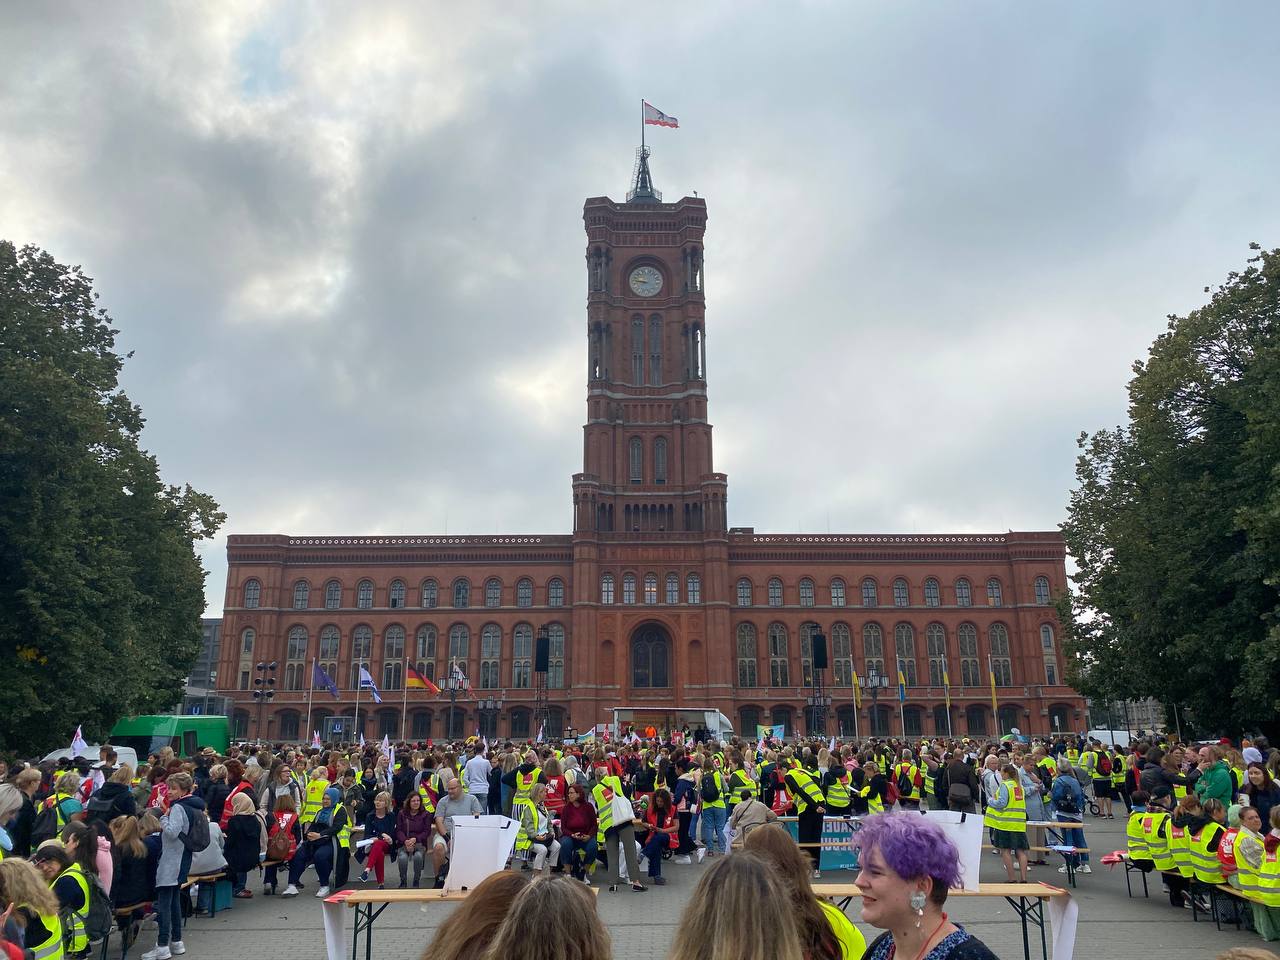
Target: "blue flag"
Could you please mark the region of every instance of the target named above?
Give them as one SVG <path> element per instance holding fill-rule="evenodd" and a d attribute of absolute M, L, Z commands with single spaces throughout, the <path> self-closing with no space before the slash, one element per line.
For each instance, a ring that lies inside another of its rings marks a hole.
<path fill-rule="evenodd" d="M 323 688 L 330 692 L 335 699 L 338 699 L 340 695 L 336 684 L 318 664 L 313 664 L 313 689 Z"/>

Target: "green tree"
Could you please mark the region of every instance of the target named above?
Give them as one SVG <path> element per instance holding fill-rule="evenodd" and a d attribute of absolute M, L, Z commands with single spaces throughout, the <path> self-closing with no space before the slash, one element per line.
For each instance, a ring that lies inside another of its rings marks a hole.
<path fill-rule="evenodd" d="M 1275 734 L 1280 707 L 1280 250 L 1265 252 L 1255 245 L 1245 270 L 1231 273 L 1204 306 L 1183 317 L 1172 317 L 1129 383 L 1129 424 L 1081 437 L 1076 480 L 1063 530 L 1068 549 L 1078 563 L 1077 592 L 1059 602 L 1073 668 L 1071 679 L 1084 694 L 1111 699 L 1153 697 L 1188 709 L 1200 731 L 1218 733 L 1261 728 Z"/>
<path fill-rule="evenodd" d="M 184 680 L 199 650 L 204 574 L 192 545 L 214 534 L 225 518 L 209 495 L 161 483 L 156 459 L 138 446 L 144 419 L 117 384 L 124 359 L 113 350 L 116 331 L 81 270 L 59 264 L 45 251 L 0 240 L 0 664 L 0 746 L 25 756 L 67 744 L 78 723 L 89 738 L 103 737 L 120 716 L 168 709 L 181 698 Z"/>

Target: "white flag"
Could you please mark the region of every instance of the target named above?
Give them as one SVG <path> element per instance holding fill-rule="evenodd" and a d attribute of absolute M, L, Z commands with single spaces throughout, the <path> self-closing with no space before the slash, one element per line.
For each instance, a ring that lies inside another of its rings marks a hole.
<path fill-rule="evenodd" d="M 834 753 L 836 748 L 836 741 L 834 735 L 830 739 L 828 748 L 829 752 Z"/>
<path fill-rule="evenodd" d="M 82 728 L 79 724 L 73 736 L 71 744 L 71 749 L 73 757 L 78 757 L 83 752 L 87 750 L 88 746 L 82 735 Z"/>
<path fill-rule="evenodd" d="M 643 105 L 643 122 L 647 125 L 657 125 L 672 128 L 678 128 L 678 122 L 677 118 L 667 115 L 646 101 L 642 101 Z"/>
<path fill-rule="evenodd" d="M 392 749 L 389 740 L 389 735 L 384 733 L 380 749 L 381 754 L 390 757 L 392 754 Z"/>
<path fill-rule="evenodd" d="M 538 732 L 536 740 L 539 743 L 543 742 L 544 736 L 544 731 L 545 723 L 541 723 Z"/>
<path fill-rule="evenodd" d="M 362 751 L 366 744 L 365 738 L 362 731 L 359 736 L 359 745 Z"/>
<path fill-rule="evenodd" d="M 361 665 L 359 674 L 360 678 L 360 687 L 369 691 L 375 703 L 382 704 L 382 699 L 378 689 L 372 677 L 366 668 Z"/>
<path fill-rule="evenodd" d="M 319 730 L 313 731 L 312 746 L 314 748 L 320 749 L 322 746 Z"/>

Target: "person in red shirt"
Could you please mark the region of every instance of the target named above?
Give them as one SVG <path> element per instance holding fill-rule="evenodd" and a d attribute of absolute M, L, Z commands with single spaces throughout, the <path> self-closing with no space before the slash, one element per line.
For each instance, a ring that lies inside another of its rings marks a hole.
<path fill-rule="evenodd" d="M 586 882 L 586 868 L 595 862 L 597 851 L 597 816 L 594 807 L 586 801 L 586 793 L 580 784 L 572 784 L 566 787 L 565 802 L 560 811 L 561 841 L 560 863 L 569 866 L 574 878 Z"/>
<path fill-rule="evenodd" d="M 661 866 L 664 850 L 676 848 L 678 841 L 676 836 L 679 826 L 670 792 L 663 787 L 655 791 L 644 815 L 649 831 L 642 845 L 644 855 L 648 860 L 648 875 L 656 885 L 663 885 L 667 882 L 661 875 Z"/>

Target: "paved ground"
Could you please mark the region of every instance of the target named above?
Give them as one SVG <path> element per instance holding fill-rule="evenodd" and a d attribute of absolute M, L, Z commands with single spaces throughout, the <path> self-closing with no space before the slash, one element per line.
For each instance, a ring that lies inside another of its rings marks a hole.
<path fill-rule="evenodd" d="M 1235 945 L 1263 945 L 1255 935 L 1226 928 L 1218 932 L 1209 919 L 1193 924 L 1190 911 L 1171 908 L 1158 879 L 1150 879 L 1151 898 L 1126 898 L 1123 868 L 1096 867 L 1094 874 L 1081 877 L 1074 893 L 1081 909 L 1075 956 L 1082 958 L 1123 958 L 1149 953 L 1167 960 L 1206 960 Z M 184 937 L 191 960 L 206 958 L 268 957 L 278 960 L 324 957 L 324 944 L 314 874 L 306 874 L 307 889 L 296 900 L 261 896 L 260 882 L 251 879 L 255 899 L 235 902 L 234 908 L 211 919 L 194 918 Z M 668 886 L 643 893 L 601 891 L 598 900 L 600 913 L 611 933 L 617 960 L 659 960 L 666 957 L 673 926 L 703 868 L 696 865 L 668 867 Z M 453 905 L 391 905 L 375 925 L 374 956 L 378 960 L 420 960 L 437 927 Z M 949 914 L 986 943 L 1004 960 L 1022 957 L 1021 929 L 1017 916 L 1004 900 L 953 900 Z M 1086 839 L 1093 850 L 1104 852 L 1123 847 L 1123 820 L 1086 824 Z M 982 881 L 1003 882 L 1005 873 L 997 857 L 984 855 Z M 1066 882 L 1054 867 L 1034 868 L 1031 877 L 1058 885 Z M 154 945 L 155 932 L 146 929 L 132 956 Z M 827 871 L 823 879 L 845 880 L 843 873 Z M 860 920 L 856 901 L 848 908 L 855 923 Z M 877 932 L 858 922 L 869 942 Z M 1032 956 L 1039 958 L 1038 937 L 1033 937 Z"/>

